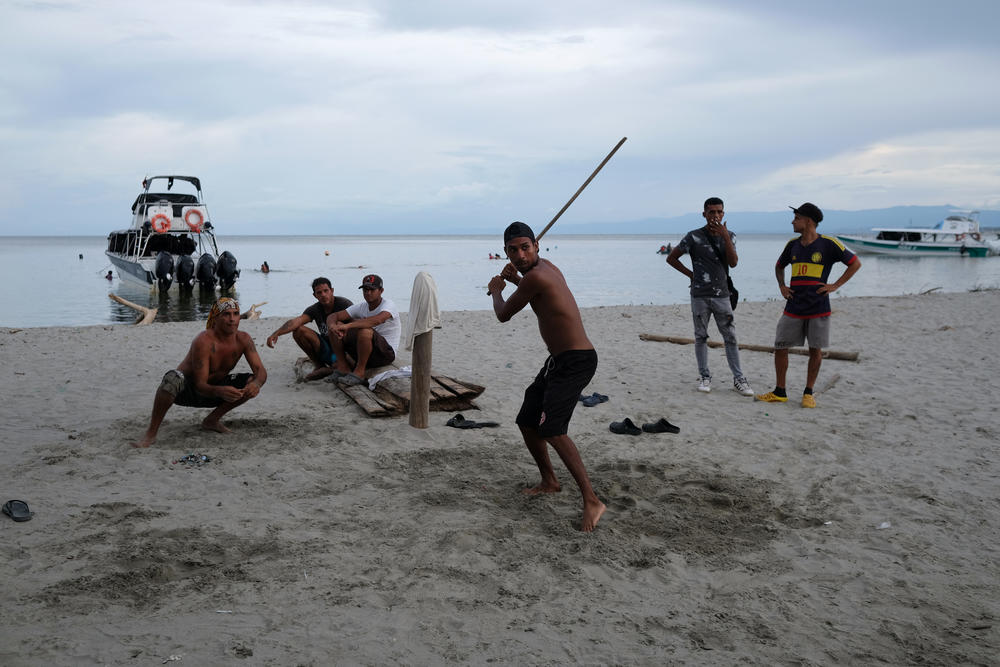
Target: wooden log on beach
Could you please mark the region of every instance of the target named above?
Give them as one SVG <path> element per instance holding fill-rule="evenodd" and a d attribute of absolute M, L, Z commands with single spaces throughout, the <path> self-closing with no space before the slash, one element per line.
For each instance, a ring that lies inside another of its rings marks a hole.
<path fill-rule="evenodd" d="M 265 305 L 269 302 L 265 301 L 257 304 L 252 304 L 249 310 L 241 314 L 241 319 L 252 320 L 260 319 L 261 313 L 258 309 L 259 306 Z"/>
<path fill-rule="evenodd" d="M 146 325 L 153 322 L 157 313 L 158 309 L 141 306 L 125 299 L 115 294 L 109 293 L 109 298 L 138 312 L 140 317 L 133 323 L 136 325 Z"/>
<path fill-rule="evenodd" d="M 643 341 L 666 342 L 677 344 L 694 344 L 696 340 L 689 338 L 642 333 L 638 336 Z M 851 361 L 858 361 L 859 353 L 831 350 L 823 350 L 822 358 Z M 772 346 L 748 344 L 739 343 L 738 348 L 748 350 L 774 353 L 776 349 Z M 810 352 L 805 348 L 788 348 L 789 353 L 807 356 Z M 709 340 L 706 345 L 713 348 L 725 347 L 723 342 Z"/>

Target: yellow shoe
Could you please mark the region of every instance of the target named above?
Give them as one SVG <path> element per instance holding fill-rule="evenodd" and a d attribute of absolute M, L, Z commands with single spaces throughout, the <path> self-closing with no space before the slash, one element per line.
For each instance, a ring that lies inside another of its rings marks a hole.
<path fill-rule="evenodd" d="M 817 406 L 816 401 L 813 394 L 803 394 L 801 404 L 802 408 L 816 408 Z"/>
<path fill-rule="evenodd" d="M 773 402 L 787 402 L 788 398 L 787 397 L 779 396 L 772 391 L 764 394 L 758 394 L 754 396 L 754 401 Z"/>

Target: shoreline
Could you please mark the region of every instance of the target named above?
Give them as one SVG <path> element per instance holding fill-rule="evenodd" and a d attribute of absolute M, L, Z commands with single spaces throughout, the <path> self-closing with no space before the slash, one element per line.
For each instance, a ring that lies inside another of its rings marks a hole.
<path fill-rule="evenodd" d="M 500 325 L 490 310 L 444 311 L 434 336 L 434 370 L 486 386 L 470 419 L 500 421 L 501 428 L 464 430 L 444 426 L 453 413 L 431 412 L 429 429 L 411 429 L 405 417 L 368 419 L 346 395 L 328 383 L 295 383 L 293 363 L 301 354 L 289 335 L 269 350 L 262 342 L 286 317 L 241 321 L 256 343 L 270 377 L 259 397 L 228 414 L 229 436 L 199 431 L 205 410 L 171 408 L 152 449 L 130 448 L 144 428 L 160 376 L 180 361 L 203 322 L 0 329 L 0 360 L 6 372 L 1 493 L 27 501 L 36 517 L 22 524 L 0 516 L 0 575 L 8 583 L 0 597 L 0 662 L 7 664 L 140 664 L 178 654 L 195 665 L 251 657 L 259 664 L 401 663 L 724 663 L 739 662 L 989 664 L 1000 651 L 1000 530 L 996 444 L 1000 437 L 990 399 L 1000 394 L 995 355 L 1000 336 L 1000 290 L 899 296 L 833 298 L 831 349 L 859 352 L 859 361 L 824 360 L 816 388 L 839 376 L 811 411 L 798 406 L 807 360 L 790 358 L 788 404 L 762 404 L 734 393 L 722 349 L 709 349 L 714 391 L 700 395 L 693 346 L 639 341 L 639 333 L 692 337 L 689 306 L 604 306 L 580 309 L 601 361 L 589 389 L 610 396 L 609 402 L 576 410 L 569 429 L 606 511 L 594 534 L 579 533 L 580 501 L 575 485 L 556 460 L 563 493 L 529 499 L 519 491 L 537 482 L 537 472 L 513 422 L 523 391 L 546 357 L 530 311 Z M 740 302 L 735 320 L 740 343 L 771 345 L 781 303 Z M 742 367 L 759 394 L 773 387 L 773 355 L 742 350 Z M 628 416 L 639 425 L 664 417 L 681 428 L 680 434 L 611 435 L 608 424 Z M 188 452 L 212 456 L 202 467 L 173 463 Z"/>

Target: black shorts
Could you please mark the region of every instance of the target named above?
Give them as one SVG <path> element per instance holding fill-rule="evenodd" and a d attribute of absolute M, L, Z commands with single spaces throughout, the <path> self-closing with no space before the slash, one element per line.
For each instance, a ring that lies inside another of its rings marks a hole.
<path fill-rule="evenodd" d="M 568 425 L 581 394 L 596 372 L 598 358 L 595 350 L 570 350 L 549 358 L 533 382 L 525 391 L 523 403 L 516 419 L 518 425 L 534 429 L 543 437 L 565 435 L 568 431 Z"/>
<path fill-rule="evenodd" d="M 196 391 L 192 379 L 185 377 L 179 370 L 171 370 L 166 373 L 160 386 L 161 390 L 171 394 L 174 398 L 174 404 L 189 407 L 217 407 L 225 402 L 221 398 L 201 395 Z M 228 386 L 243 389 L 252 377 L 252 373 L 228 374 L 222 381 L 215 383 L 209 383 L 215 386 Z"/>
<path fill-rule="evenodd" d="M 391 364 L 395 359 L 395 352 L 386 340 L 379 332 L 372 330 L 372 351 L 366 364 L 366 368 L 374 368 Z M 346 333 L 344 339 L 344 348 L 345 352 L 357 360 L 357 329 L 349 329 Z"/>

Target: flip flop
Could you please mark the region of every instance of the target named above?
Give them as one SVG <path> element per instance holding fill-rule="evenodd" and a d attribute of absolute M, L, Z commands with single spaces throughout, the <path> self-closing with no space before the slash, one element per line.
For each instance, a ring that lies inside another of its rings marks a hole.
<path fill-rule="evenodd" d="M 346 373 L 335 369 L 331 374 L 324 378 L 324 382 L 333 383 L 337 382 L 341 378 L 351 374 L 350 373 Z"/>
<path fill-rule="evenodd" d="M 496 422 L 477 422 L 465 419 L 462 414 L 457 414 L 446 422 L 447 426 L 464 429 L 468 429 L 490 427 L 497 427 L 501 425 Z"/>
<path fill-rule="evenodd" d="M 585 407 L 592 407 L 598 404 L 606 402 L 609 400 L 609 396 L 603 395 L 595 392 L 590 396 L 586 397 L 582 397 L 579 399 Z"/>
<path fill-rule="evenodd" d="M 664 418 L 660 418 L 657 422 L 643 424 L 642 429 L 644 432 L 651 433 L 661 433 L 665 432 L 674 433 L 679 433 L 680 430 L 678 426 L 672 424 Z"/>
<path fill-rule="evenodd" d="M 3 505 L 2 512 L 11 517 L 14 521 L 19 522 L 27 521 L 31 519 L 33 514 L 29 509 L 27 503 L 21 500 L 10 500 Z"/>
<path fill-rule="evenodd" d="M 446 422 L 446 425 L 450 427 L 463 428 L 462 423 L 463 425 L 466 421 L 462 414 L 456 414 Z"/>
<path fill-rule="evenodd" d="M 363 379 L 353 374 L 348 373 L 343 375 L 337 380 L 339 384 L 349 387 L 359 385 L 365 381 Z"/>
<path fill-rule="evenodd" d="M 635 436 L 641 434 L 642 430 L 633 423 L 630 418 L 626 418 L 621 422 L 613 422 L 610 424 L 609 429 L 612 433 L 621 434 L 626 434 Z"/>

